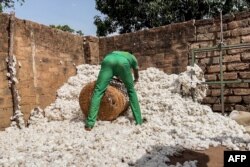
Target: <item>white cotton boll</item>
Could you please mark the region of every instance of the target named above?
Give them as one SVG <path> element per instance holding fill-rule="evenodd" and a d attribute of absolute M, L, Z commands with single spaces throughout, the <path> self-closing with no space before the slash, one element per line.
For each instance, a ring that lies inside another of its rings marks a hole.
<path fill-rule="evenodd" d="M 50 107 L 48 107 L 43 111 L 45 111 L 45 115 L 48 120 L 52 120 L 61 121 L 63 120 L 62 113 L 58 110 L 54 109 Z"/>
<path fill-rule="evenodd" d="M 18 63 L 19 68 L 23 67 L 22 66 L 21 62 L 19 60 Z"/>
<path fill-rule="evenodd" d="M 5 74 L 7 75 L 5 76 L 10 77 L 10 73 L 9 72 Z"/>
<path fill-rule="evenodd" d="M 192 161 L 186 161 L 183 163 L 183 167 L 197 167 L 197 165 L 198 161 L 196 160 Z"/>
<path fill-rule="evenodd" d="M 21 102 L 21 98 L 19 94 L 19 92 L 17 98 L 18 102 Z M 20 108 L 20 107 L 19 106 L 19 108 Z"/>
<path fill-rule="evenodd" d="M 24 117 L 23 119 L 23 114 L 19 109 L 15 111 L 13 116 L 10 118 L 12 121 L 11 126 L 14 127 L 19 126 L 20 128 L 24 128 L 25 126 Z"/>
<path fill-rule="evenodd" d="M 15 148 L 20 152 L 25 152 L 27 150 L 24 145 L 19 145 Z"/>
<path fill-rule="evenodd" d="M 8 87 L 10 88 L 12 84 L 12 81 L 9 80 L 8 83 Z"/>
<path fill-rule="evenodd" d="M 237 147 L 233 144 L 231 139 L 229 138 L 225 139 L 223 142 L 222 140 L 222 145 L 227 146 L 233 147 L 235 150 L 235 147 L 238 151 L 238 147 Z"/>
<path fill-rule="evenodd" d="M 175 166 L 176 167 L 183 167 L 178 161 Z"/>
<path fill-rule="evenodd" d="M 16 63 L 17 61 L 16 57 L 13 53 L 13 62 Z"/>
<path fill-rule="evenodd" d="M 194 67 L 188 66 L 186 71 L 180 74 L 178 78 L 176 79 L 175 88 L 171 91 L 174 92 L 179 93 L 184 96 L 189 96 L 193 98 L 195 100 L 200 101 L 206 96 L 206 92 L 208 88 L 206 84 L 203 84 L 201 83 L 205 81 L 204 76 L 204 74 L 200 67 L 199 66 L 195 64 Z"/>
<path fill-rule="evenodd" d="M 25 122 L 23 117 L 19 117 L 18 119 L 19 125 L 21 128 L 25 128 Z"/>
<path fill-rule="evenodd" d="M 29 121 L 28 119 L 28 124 L 29 126 L 36 125 L 43 123 L 46 123 L 47 121 L 47 117 L 46 119 L 45 114 L 44 110 L 43 110 L 39 107 L 34 108 L 32 111 L 31 110 Z"/>
<path fill-rule="evenodd" d="M 11 71 L 13 76 L 16 76 L 16 69 L 14 65 L 9 67 Z"/>
<path fill-rule="evenodd" d="M 14 76 L 13 80 L 15 83 L 19 83 L 18 79 L 15 77 Z"/>

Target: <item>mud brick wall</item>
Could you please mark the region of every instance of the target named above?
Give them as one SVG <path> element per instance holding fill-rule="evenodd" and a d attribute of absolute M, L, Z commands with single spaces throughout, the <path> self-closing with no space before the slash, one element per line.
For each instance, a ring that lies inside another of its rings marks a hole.
<path fill-rule="evenodd" d="M 14 39 L 14 54 L 17 60 L 17 78 L 19 82 L 17 86 L 21 99 L 21 110 L 25 115 L 26 121 L 30 113 L 33 108 L 39 106 L 43 108 L 47 106 L 55 100 L 57 89 L 63 85 L 63 83 L 67 81 L 69 77 L 76 74 L 76 66 L 85 63 L 84 46 L 84 41 L 82 37 L 58 30 L 50 28 L 46 26 L 28 21 L 17 19 L 15 20 Z M 9 16 L 1 13 L 0 18 L 0 84 L 0 127 L 7 127 L 10 123 L 10 117 L 13 111 L 12 106 L 12 99 L 10 91 L 8 87 L 8 81 L 6 77 L 7 69 L 5 60 L 8 55 L 8 34 L 9 30 L 8 28 Z"/>
<path fill-rule="evenodd" d="M 194 40 L 195 31 L 194 22 L 189 20 L 188 22 L 173 24 L 147 30 L 141 31 L 135 33 L 131 33 L 120 35 L 104 38 L 99 38 L 99 47 L 100 61 L 108 53 L 113 50 L 132 50 L 134 54 L 137 58 L 139 63 L 140 69 L 145 69 L 148 67 L 156 67 L 160 69 L 169 74 L 175 73 L 179 73 L 185 71 L 188 61 L 189 43 Z"/>
<path fill-rule="evenodd" d="M 225 111 L 239 110 L 250 111 L 250 84 L 248 83 L 250 79 L 250 47 L 243 49 L 235 49 L 225 50 L 222 52 L 223 56 L 222 67 L 224 73 L 223 78 L 226 81 L 232 81 L 240 79 L 246 81 L 241 83 L 235 83 L 225 84 L 224 92 Z M 224 45 L 233 45 L 243 43 L 250 43 L 250 13 L 241 13 L 233 16 L 229 15 L 223 17 L 223 27 Z M 207 20 L 196 21 L 195 25 L 196 27 L 196 34 L 197 41 L 190 45 L 192 48 L 201 47 L 210 47 L 216 45 L 220 42 L 220 19 L 211 19 Z M 220 53 L 217 51 L 213 51 L 209 52 L 196 54 L 197 63 L 204 70 L 206 79 L 208 81 L 220 81 L 220 72 L 219 57 Z M 219 84 L 210 84 L 209 86 L 208 97 L 204 98 L 204 103 L 210 105 L 214 111 L 221 111 L 221 92 Z"/>
<path fill-rule="evenodd" d="M 164 26 L 147 30 L 104 38 L 99 38 L 99 47 L 100 61 L 109 52 L 113 50 L 132 50 L 139 62 L 140 69 L 145 69 L 148 67 L 156 67 L 169 74 L 175 73 L 177 74 L 186 70 L 186 66 L 190 65 L 191 59 L 190 49 L 197 48 L 211 47 L 220 43 L 220 18 L 213 18 L 215 19 L 196 20 Z M 250 12 L 243 12 L 238 14 L 223 16 L 223 27 L 224 45 L 230 45 L 242 43 L 250 43 Z M 250 48 L 248 49 L 240 49 L 228 50 L 223 52 L 223 58 L 224 80 L 235 80 L 240 79 L 249 80 L 250 78 L 249 56 L 250 52 Z M 226 84 L 224 93 L 225 95 L 225 111 L 231 111 L 235 109 L 240 110 L 249 110 L 250 100 L 250 94 L 249 83 L 242 83 L 238 84 Z M 219 81 L 219 52 L 212 51 L 214 52 L 204 53 L 197 55 L 197 59 L 196 63 L 204 70 L 207 81 Z M 210 105 L 214 111 L 221 111 L 220 89 L 220 85 L 209 85 L 208 97 L 204 101 L 204 103 Z"/>
<path fill-rule="evenodd" d="M 85 59 L 87 64 L 92 64 L 96 65 L 99 64 L 100 60 L 99 59 L 99 38 L 91 36 L 86 36 L 82 39 L 84 40 L 84 47 Z"/>
<path fill-rule="evenodd" d="M 11 92 L 8 86 L 8 83 L 6 75 L 7 73 L 7 67 L 6 58 L 8 55 L 8 34 L 6 33 L 8 29 L 8 24 L 9 20 L 7 16 L 8 15 L 0 15 L 0 130 L 2 126 L 3 127 L 7 127 L 5 126 L 8 125 L 10 121 L 10 117 L 12 116 L 12 99 Z"/>
<path fill-rule="evenodd" d="M 76 66 L 83 63 L 94 64 L 99 64 L 107 53 L 114 50 L 132 50 L 137 58 L 141 69 L 145 69 L 149 67 L 155 67 L 160 69 L 169 74 L 175 73 L 177 74 L 186 70 L 186 66 L 190 64 L 191 57 L 190 50 L 196 48 L 210 47 L 218 44 L 220 40 L 220 19 L 193 20 L 164 26 L 126 34 L 100 38 L 89 36 L 82 37 L 50 28 L 46 26 L 28 21 L 16 19 L 15 24 L 14 47 L 14 53 L 18 61 L 17 70 L 17 76 L 19 83 L 17 86 L 21 99 L 21 109 L 25 114 L 26 120 L 32 108 L 39 106 L 44 108 L 55 100 L 57 90 L 68 78 L 76 73 Z M 12 99 L 10 91 L 8 87 L 8 81 L 6 77 L 7 69 L 5 60 L 8 55 L 8 29 L 9 16 L 1 13 L 0 18 L 0 127 L 7 127 L 11 121 L 9 119 L 12 114 Z M 250 79 L 250 49 L 236 49 L 223 51 L 223 62 L 224 80 Z M 250 43 L 250 13 L 245 12 L 234 15 L 223 16 L 224 45 L 229 45 L 241 43 Z M 250 100 L 249 82 L 244 83 L 226 84 L 224 94 L 225 95 L 226 111 L 239 110 L 249 110 Z M 207 81 L 219 81 L 220 77 L 219 68 L 219 51 L 210 52 L 197 54 L 196 63 L 204 70 Z M 204 103 L 210 105 L 214 111 L 221 111 L 220 90 L 220 85 L 209 85 L 208 97 L 204 101 Z"/>

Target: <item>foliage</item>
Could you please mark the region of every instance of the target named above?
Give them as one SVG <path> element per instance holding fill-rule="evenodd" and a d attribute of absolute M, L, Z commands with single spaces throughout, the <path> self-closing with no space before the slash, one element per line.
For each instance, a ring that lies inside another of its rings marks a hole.
<path fill-rule="evenodd" d="M 60 25 L 54 26 L 56 25 L 50 25 L 51 28 L 54 28 L 59 29 L 63 31 L 74 33 L 75 31 L 75 30 L 71 28 L 67 25 Z"/>
<path fill-rule="evenodd" d="M 4 9 L 2 8 L 13 8 L 15 3 L 15 0 L 0 0 L 0 11 Z M 16 2 L 20 2 L 18 3 L 22 4 L 26 1 L 24 0 L 16 0 Z"/>
<path fill-rule="evenodd" d="M 77 30 L 79 31 L 76 31 L 76 35 L 77 34 L 81 36 L 85 35 L 84 34 L 81 30 Z"/>
<path fill-rule="evenodd" d="M 94 23 L 97 27 L 97 36 L 105 36 L 114 32 L 124 33 L 129 32 L 133 32 L 142 29 L 156 27 L 170 23 L 186 21 L 192 19 L 197 19 L 210 18 L 219 15 L 220 10 L 225 14 L 232 12 L 241 11 L 250 7 L 250 0 L 184 0 L 138 0 L 96 0 L 96 9 L 100 11 L 105 16 L 102 18 L 99 16 L 95 16 L 95 20 Z"/>
<path fill-rule="evenodd" d="M 84 35 L 82 31 L 80 30 L 76 31 L 68 26 L 69 25 L 56 25 L 58 26 L 54 25 L 48 25 L 52 28 L 55 28 L 66 32 L 75 33 L 82 36 Z"/>
<path fill-rule="evenodd" d="M 0 4 L 0 13 L 4 12 L 3 11 L 3 8 L 1 2 Z"/>

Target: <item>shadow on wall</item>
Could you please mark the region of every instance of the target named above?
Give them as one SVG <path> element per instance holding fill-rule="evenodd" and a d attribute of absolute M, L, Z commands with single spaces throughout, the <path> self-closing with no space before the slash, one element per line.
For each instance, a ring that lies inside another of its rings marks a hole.
<path fill-rule="evenodd" d="M 146 154 L 136 161 L 135 164 L 128 164 L 129 166 L 142 167 L 147 167 L 164 166 L 177 165 L 177 163 L 181 163 L 181 167 L 185 162 L 186 161 L 193 161 L 197 160 L 198 162 L 195 164 L 199 167 L 210 167 L 210 165 L 208 165 L 209 160 L 209 156 L 206 154 L 201 152 L 189 150 L 186 150 L 182 151 L 183 150 L 181 146 L 178 147 L 180 148 L 168 146 L 153 146 L 152 150 L 148 150 Z M 215 167 L 221 167 L 218 163 L 214 163 L 218 165 L 212 166 Z M 176 149 L 181 151 L 180 152 L 176 153 Z"/>

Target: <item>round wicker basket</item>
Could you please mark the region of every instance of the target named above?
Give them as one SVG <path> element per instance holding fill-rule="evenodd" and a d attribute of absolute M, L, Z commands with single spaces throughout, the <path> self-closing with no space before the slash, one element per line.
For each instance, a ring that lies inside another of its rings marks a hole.
<path fill-rule="evenodd" d="M 129 103 L 126 94 L 117 87 L 109 85 L 107 88 L 101 101 L 98 115 L 97 119 L 110 121 L 115 119 L 122 113 L 128 109 Z M 87 85 L 83 87 L 80 93 L 79 100 L 80 107 L 85 117 L 87 117 L 89 110 L 90 103 L 93 91 L 95 87 L 95 82 L 92 82 L 87 84 Z"/>

